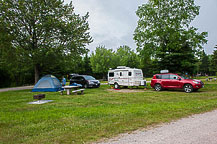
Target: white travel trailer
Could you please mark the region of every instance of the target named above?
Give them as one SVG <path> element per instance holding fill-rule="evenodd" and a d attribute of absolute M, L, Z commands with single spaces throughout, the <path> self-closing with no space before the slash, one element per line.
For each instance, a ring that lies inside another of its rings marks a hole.
<path fill-rule="evenodd" d="M 118 66 L 117 69 L 110 69 L 108 72 L 108 81 L 109 85 L 114 85 L 115 90 L 121 86 L 146 86 L 146 80 L 143 80 L 143 74 L 141 69 L 131 68 L 124 66 Z"/>

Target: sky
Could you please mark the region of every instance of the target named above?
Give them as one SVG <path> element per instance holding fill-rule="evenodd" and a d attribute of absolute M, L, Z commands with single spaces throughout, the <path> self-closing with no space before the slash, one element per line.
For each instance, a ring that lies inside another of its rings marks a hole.
<path fill-rule="evenodd" d="M 76 14 L 84 15 L 89 11 L 89 18 L 88 20 L 90 28 L 90 34 L 94 40 L 91 44 L 86 47 L 92 51 L 90 52 L 94 51 L 97 46 L 104 46 L 109 49 L 113 49 L 115 50 L 119 47 L 123 45 L 127 45 L 136 51 L 136 46 L 135 42 L 133 38 L 134 31 L 137 25 L 138 18 L 135 13 L 139 6 L 143 4 L 147 3 L 147 0 L 73 0 L 72 2 L 75 9 Z M 208 54 L 213 54 L 214 46 L 217 45 L 217 0 L 195 0 L 196 5 L 201 6 L 200 13 L 195 19 L 192 23 L 192 26 L 198 28 L 198 32 L 208 32 L 208 36 L 207 38 L 208 42 L 204 46 L 205 52 Z M 66 4 L 72 0 L 65 0 Z"/>

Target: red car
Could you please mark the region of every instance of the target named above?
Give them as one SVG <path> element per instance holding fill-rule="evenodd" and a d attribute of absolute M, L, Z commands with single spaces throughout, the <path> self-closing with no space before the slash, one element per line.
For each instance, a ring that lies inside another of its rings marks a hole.
<path fill-rule="evenodd" d="M 204 87 L 204 85 L 202 81 L 193 79 L 190 79 L 184 76 L 179 76 L 178 74 L 170 73 L 165 73 L 161 74 L 155 74 L 152 79 L 151 82 L 151 87 L 155 89 L 157 91 L 161 91 L 163 89 L 184 89 L 185 92 L 189 93 L 193 91 L 197 91 L 199 89 Z"/>

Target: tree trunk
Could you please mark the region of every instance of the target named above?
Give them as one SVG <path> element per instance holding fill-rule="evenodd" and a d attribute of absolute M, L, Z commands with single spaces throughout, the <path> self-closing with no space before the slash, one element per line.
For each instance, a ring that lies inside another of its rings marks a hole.
<path fill-rule="evenodd" d="M 35 84 L 38 82 L 39 78 L 39 65 L 37 63 L 35 66 Z"/>

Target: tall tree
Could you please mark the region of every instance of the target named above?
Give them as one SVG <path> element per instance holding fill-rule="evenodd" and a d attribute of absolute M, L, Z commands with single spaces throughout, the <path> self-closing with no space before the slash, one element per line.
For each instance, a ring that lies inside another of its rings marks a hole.
<path fill-rule="evenodd" d="M 95 51 L 95 54 L 93 51 L 90 58 L 91 66 L 92 70 L 94 73 L 103 74 L 104 79 L 109 69 L 110 68 L 114 68 L 116 66 L 115 61 L 115 54 L 112 49 L 106 49 L 105 46 L 98 46 Z"/>
<path fill-rule="evenodd" d="M 12 38 L 11 44 L 13 48 L 13 51 L 17 53 L 18 58 L 23 60 L 26 64 L 30 64 L 34 66 L 35 72 L 35 83 L 39 78 L 39 73 L 40 67 L 43 67 L 44 63 L 48 61 L 51 65 L 53 61 L 59 61 L 67 59 L 67 57 L 73 58 L 73 56 L 84 54 L 88 50 L 84 47 L 92 41 L 88 31 L 89 27 L 87 20 L 89 16 L 88 13 L 84 16 L 81 16 L 74 13 L 74 8 L 71 3 L 65 5 L 63 0 L 0 0 L 0 19 L 1 25 L 3 25 L 7 32 Z"/>
<path fill-rule="evenodd" d="M 214 47 L 215 49 L 212 56 L 211 63 L 211 68 L 214 73 L 215 71 L 216 76 L 217 74 L 217 45 Z"/>
<path fill-rule="evenodd" d="M 205 32 L 199 33 L 196 28 L 189 25 L 199 13 L 199 6 L 194 5 L 194 0 L 149 0 L 147 4 L 143 4 L 143 5 L 139 7 L 136 13 L 139 18 L 138 24 L 134 34 L 134 38 L 136 42 L 137 46 L 137 50 L 143 58 L 148 60 L 153 59 L 158 60 L 158 69 L 168 69 L 173 72 L 193 72 L 194 68 L 195 59 L 195 55 L 199 55 L 203 49 L 202 46 L 207 41 L 205 38 L 208 34 Z"/>
<path fill-rule="evenodd" d="M 117 50 L 116 55 L 118 63 L 116 63 L 120 66 L 136 67 L 138 67 L 139 61 L 139 59 L 136 53 L 128 46 L 124 45 L 125 46 L 120 46 Z"/>
<path fill-rule="evenodd" d="M 83 58 L 83 74 L 87 74 L 91 75 L 92 73 L 91 65 L 90 58 L 87 53 L 86 55 L 85 53 L 85 56 Z"/>
<path fill-rule="evenodd" d="M 210 64 L 209 58 L 204 51 L 202 53 L 201 63 L 199 69 L 199 70 L 203 75 L 208 74 L 209 74 L 210 70 L 209 72 Z"/>

